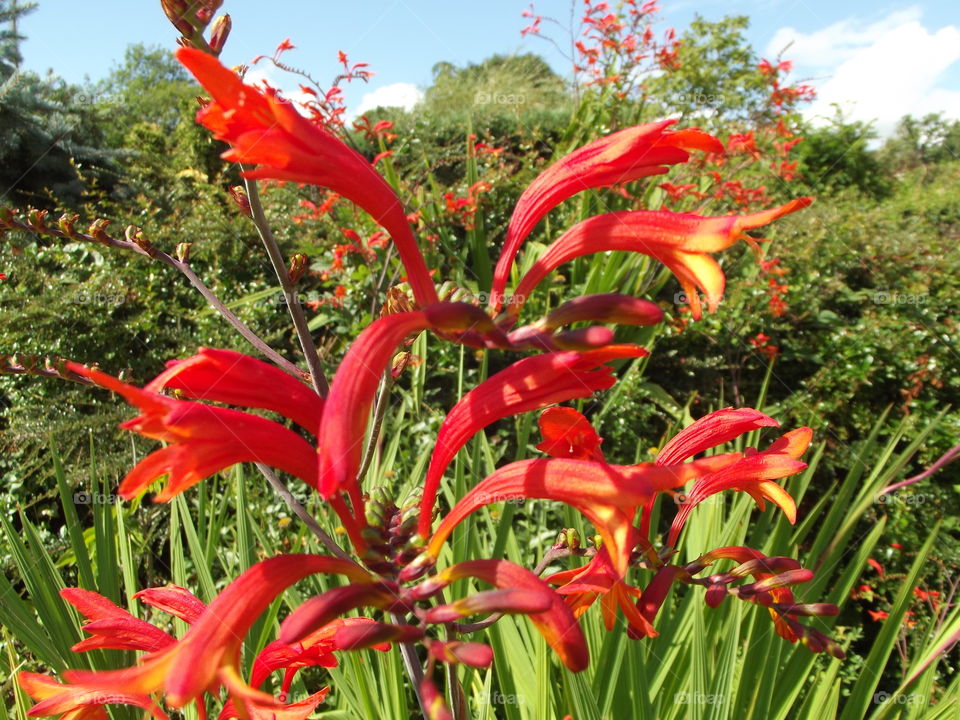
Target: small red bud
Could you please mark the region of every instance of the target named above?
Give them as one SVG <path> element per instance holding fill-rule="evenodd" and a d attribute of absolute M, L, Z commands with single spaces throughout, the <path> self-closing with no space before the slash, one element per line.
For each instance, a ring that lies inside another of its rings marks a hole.
<path fill-rule="evenodd" d="M 210 47 L 214 54 L 219 55 L 222 50 L 229 35 L 232 25 L 230 14 L 226 14 L 218 17 L 214 22 L 211 29 L 211 34 L 209 42 Z"/>
<path fill-rule="evenodd" d="M 296 284 L 301 279 L 309 264 L 309 259 L 307 255 L 303 253 L 296 253 L 291 257 L 290 266 L 288 270 L 288 278 L 291 284 Z"/>
<path fill-rule="evenodd" d="M 230 187 L 230 193 L 232 198 L 242 213 L 248 217 L 252 217 L 252 211 L 247 194 L 244 188 L 238 185 Z"/>

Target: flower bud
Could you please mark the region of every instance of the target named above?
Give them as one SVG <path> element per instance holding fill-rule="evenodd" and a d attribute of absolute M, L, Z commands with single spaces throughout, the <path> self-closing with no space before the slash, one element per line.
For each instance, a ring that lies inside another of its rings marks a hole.
<path fill-rule="evenodd" d="M 713 584 L 708 587 L 704 598 L 707 605 L 712 608 L 718 607 L 726 596 L 727 594 L 727 590 L 725 586 L 721 584 Z"/>
<path fill-rule="evenodd" d="M 301 279 L 309 264 L 309 259 L 307 255 L 303 253 L 296 253 L 291 257 L 290 266 L 288 270 L 288 279 L 291 284 L 296 284 Z"/>
<path fill-rule="evenodd" d="M 179 32 L 185 36 L 190 36 L 195 32 L 195 28 L 188 18 L 189 14 L 189 3 L 185 0 L 161 0 L 161 5 L 164 12 L 170 21 Z"/>
<path fill-rule="evenodd" d="M 189 263 L 190 250 L 192 246 L 192 242 L 182 242 L 177 244 L 176 249 L 176 258 L 183 263 Z"/>
<path fill-rule="evenodd" d="M 546 329 L 552 330 L 559 327 L 582 321 L 602 322 L 614 324 L 651 325 L 658 323 L 663 319 L 663 311 L 655 304 L 646 300 L 616 293 L 608 293 L 579 297 L 566 302 L 548 314 L 540 323 Z"/>
<path fill-rule="evenodd" d="M 243 186 L 238 185 L 230 187 L 230 194 L 235 203 L 242 213 L 248 217 L 252 217 L 252 212 L 248 196 Z"/>
<path fill-rule="evenodd" d="M 424 636 L 424 631 L 417 627 L 408 625 L 399 626 L 391 624 L 377 623 L 366 623 L 355 625 L 347 625 L 337 630 L 333 636 L 333 642 L 336 650 L 356 650 L 365 649 L 388 642 L 415 642 L 421 640 Z"/>
<path fill-rule="evenodd" d="M 231 16 L 228 14 L 217 17 L 212 26 L 209 44 L 211 49 L 216 56 L 220 54 L 229 35 L 232 25 Z"/>

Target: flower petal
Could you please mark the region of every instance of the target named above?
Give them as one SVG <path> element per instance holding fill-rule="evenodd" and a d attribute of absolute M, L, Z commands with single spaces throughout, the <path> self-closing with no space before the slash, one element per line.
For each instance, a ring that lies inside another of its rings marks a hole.
<path fill-rule="evenodd" d="M 468 577 L 475 577 L 499 588 L 514 588 L 537 592 L 550 599 L 549 609 L 542 612 L 529 614 L 530 619 L 569 670 L 579 672 L 586 668 L 590 660 L 584 636 L 571 611 L 560 597 L 542 580 L 528 570 L 505 560 L 489 559 L 463 562 L 441 571 L 439 579 L 444 582 L 451 582 Z"/>
<path fill-rule="evenodd" d="M 685 163 L 690 158 L 687 150 L 709 148 L 715 152 L 722 152 L 723 146 L 715 138 L 695 130 L 672 133 L 666 130 L 676 120 L 667 120 L 624 129 L 590 143 L 565 156 L 542 173 L 530 184 L 518 200 L 509 224 L 502 252 L 495 269 L 491 295 L 498 310 L 515 257 L 523 241 L 543 217 L 559 203 L 584 190 L 632 181 L 646 176 L 665 173 L 667 164 Z"/>
<path fill-rule="evenodd" d="M 271 410 L 291 419 L 313 435 L 318 431 L 323 405 L 322 398 L 305 385 L 274 366 L 244 354 L 228 350 L 200 348 L 198 354 L 186 359 L 170 362 L 166 370 L 144 387 L 146 391 L 159 392 L 165 388 L 176 389 L 192 399 L 220 402 L 243 407 Z"/>
<path fill-rule="evenodd" d="M 624 345 L 580 353 L 571 351 L 538 355 L 522 359 L 487 379 L 465 395 L 449 412 L 438 432 L 436 446 L 426 475 L 420 509 L 419 531 L 422 537 L 428 537 L 436 497 L 444 472 L 458 452 L 476 433 L 499 419 L 576 398 L 588 397 L 598 390 L 611 387 L 615 381 L 611 369 L 604 364 L 615 359 L 640 356 L 646 352 L 637 346 Z"/>

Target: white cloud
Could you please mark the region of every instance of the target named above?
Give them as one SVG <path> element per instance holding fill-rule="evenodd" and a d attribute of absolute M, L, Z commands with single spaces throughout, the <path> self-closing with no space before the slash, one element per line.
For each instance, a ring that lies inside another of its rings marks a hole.
<path fill-rule="evenodd" d="M 414 85 L 409 83 L 400 82 L 380 87 L 370 93 L 365 93 L 355 111 L 359 115 L 379 107 L 400 107 L 407 111 L 411 110 L 417 103 L 423 99 L 424 93 Z"/>
<path fill-rule="evenodd" d="M 784 55 L 795 61 L 796 75 L 803 77 L 826 75 L 826 79 L 813 81 L 818 93 L 817 99 L 804 113 L 815 120 L 834 116 L 833 104 L 839 105 L 849 120 L 875 121 L 875 128 L 883 137 L 891 134 L 902 116 L 908 114 L 919 116 L 932 112 L 943 112 L 947 117 L 960 118 L 960 91 L 938 87 L 938 82 L 947 70 L 960 60 L 960 28 L 950 25 L 931 32 L 919 22 L 919 10 L 913 8 L 892 13 L 882 20 L 868 25 L 851 18 L 809 34 L 798 33 L 790 28 L 780 29 L 767 47 L 775 56 L 791 38 L 795 42 Z"/>
<path fill-rule="evenodd" d="M 812 69 L 831 69 L 853 56 L 858 50 L 873 43 L 892 30 L 908 22 L 921 19 L 921 10 L 917 6 L 896 11 L 879 21 L 866 25 L 859 19 L 849 18 L 808 34 L 802 33 L 791 27 L 779 28 L 768 44 L 765 57 L 775 58 L 786 49 L 785 56 L 799 66 Z"/>

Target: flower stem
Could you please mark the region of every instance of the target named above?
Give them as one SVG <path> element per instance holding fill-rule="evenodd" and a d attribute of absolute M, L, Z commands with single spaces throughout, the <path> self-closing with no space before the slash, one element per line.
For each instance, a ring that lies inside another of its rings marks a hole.
<path fill-rule="evenodd" d="M 332 554 L 343 560 L 356 564 L 355 560 L 340 547 L 333 538 L 322 529 L 316 521 L 296 499 L 284 484 L 268 466 L 257 463 L 257 467 L 267 480 L 288 506 L 328 550 Z"/>
<path fill-rule="evenodd" d="M 285 261 L 266 218 L 255 180 L 245 179 L 245 185 L 253 220 L 278 279 L 303 352 L 310 372 L 311 381 L 315 391 L 322 397 L 326 396 L 329 388 L 319 360 L 319 356 L 300 302 L 295 293 L 295 288 L 289 277 Z"/>

